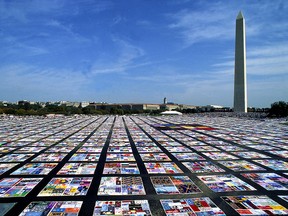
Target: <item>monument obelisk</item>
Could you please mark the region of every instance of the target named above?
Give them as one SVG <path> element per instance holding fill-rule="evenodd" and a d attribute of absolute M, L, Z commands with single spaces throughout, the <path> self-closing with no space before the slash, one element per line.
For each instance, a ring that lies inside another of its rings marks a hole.
<path fill-rule="evenodd" d="M 247 96 L 246 75 L 246 49 L 245 20 L 241 11 L 240 11 L 236 19 L 236 32 L 235 53 L 235 65 L 234 86 L 234 112 L 247 112 Z"/>

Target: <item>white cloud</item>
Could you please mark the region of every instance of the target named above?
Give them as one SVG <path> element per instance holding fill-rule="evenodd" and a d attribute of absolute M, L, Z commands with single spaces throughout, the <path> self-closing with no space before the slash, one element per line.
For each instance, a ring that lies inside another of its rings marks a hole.
<path fill-rule="evenodd" d="M 145 63 L 137 63 L 137 59 L 138 60 L 145 55 L 145 54 L 144 50 L 139 47 L 135 46 L 128 42 L 124 40 L 115 37 L 114 36 L 113 41 L 116 46 L 116 56 L 114 61 L 110 62 L 106 62 L 96 61 L 91 71 L 92 74 L 96 74 L 115 73 L 120 73 L 124 72 L 129 69 L 139 67 L 147 64 Z"/>
<path fill-rule="evenodd" d="M 102 1 L 86 0 L 88 4 L 89 2 L 91 7 L 89 9 L 94 12 L 97 13 L 111 9 L 113 6 L 114 5 L 112 1 L 106 1 L 108 0 Z"/>
<path fill-rule="evenodd" d="M 16 64 L 14 65 L 4 66 L 0 68 L 0 73 L 2 77 L 0 83 L 0 98 L 16 98 L 21 99 L 21 97 L 28 98 L 26 97 L 40 98 L 73 98 L 80 97 L 83 92 L 82 87 L 87 85 L 90 82 L 88 78 L 83 75 L 83 74 L 76 71 L 62 70 L 52 68 L 44 69 L 32 65 L 22 64 Z"/>
<path fill-rule="evenodd" d="M 288 76 L 286 75 L 284 76 L 278 77 L 272 78 L 274 77 L 270 77 L 266 79 L 260 80 L 249 80 L 248 78 L 248 104 L 249 106 L 262 107 L 270 107 L 270 106 L 273 102 L 280 101 L 288 101 L 288 92 L 287 88 L 288 84 Z"/>
<path fill-rule="evenodd" d="M 57 0 L 52 0 L 48 1 L 42 0 L 18 1 L 10 1 L 0 0 L 0 17 L 3 19 L 13 19 L 22 22 L 26 22 L 31 21 L 29 17 L 29 15 L 37 13 L 45 13 L 53 11 L 54 12 L 63 6 L 63 1 Z"/>
<path fill-rule="evenodd" d="M 175 14 L 170 15 L 170 17 L 173 21 L 169 26 L 169 28 L 173 29 L 182 36 L 181 37 L 184 41 L 186 46 L 189 46 L 193 44 L 204 40 L 219 39 L 223 39 L 232 38 L 234 33 L 233 24 L 234 20 L 230 18 L 236 15 L 232 11 L 228 10 L 226 6 L 218 6 L 218 10 L 213 9 L 212 5 L 207 7 L 209 8 L 205 8 L 205 11 L 198 11 L 185 9 Z"/>
<path fill-rule="evenodd" d="M 270 36 L 268 35 L 278 38 L 287 38 L 288 34 L 286 30 L 288 25 L 288 22 L 286 18 L 287 10 L 287 4 L 280 0 L 278 1 L 252 2 L 247 3 L 233 2 L 214 2 L 208 1 L 196 2 L 194 7 L 190 9 L 185 9 L 169 15 L 169 19 L 172 21 L 168 27 L 173 30 L 175 30 L 175 34 L 180 36 L 184 43 L 184 46 L 190 46 L 196 43 L 210 40 L 221 40 L 234 39 L 235 35 L 235 21 L 238 11 L 243 9 L 244 15 L 246 22 L 246 33 L 250 38 L 261 35 Z M 275 11 L 277 11 L 277 18 L 275 18 Z M 257 13 L 255 11 L 261 12 L 262 16 Z M 258 38 L 259 42 L 264 37 Z"/>
<path fill-rule="evenodd" d="M 268 44 L 263 46 L 253 47 L 248 50 L 248 55 L 252 57 L 267 56 L 267 57 L 272 56 L 278 56 L 280 57 L 288 55 L 288 42 L 285 41 L 280 43 L 274 43 L 276 44 L 270 43 Z"/>
<path fill-rule="evenodd" d="M 49 53 L 49 51 L 47 49 L 39 47 L 24 45 L 26 44 L 24 44 L 19 43 L 14 45 L 7 50 L 6 55 L 13 55 L 17 56 L 22 53 L 25 53 L 26 56 L 34 56 L 41 55 Z"/>
<path fill-rule="evenodd" d="M 2 40 L 0 43 L 2 46 L 2 51 L 0 54 L 0 56 L 11 57 L 11 55 L 13 60 L 14 56 L 16 56 L 16 57 L 25 55 L 26 56 L 36 56 L 49 53 L 49 50 L 40 45 L 36 46 L 37 45 L 31 45 L 26 42 L 21 42 L 26 40 L 24 38 L 24 40 L 18 37 L 10 36 L 4 34 L 0 36 L 2 36 Z"/>
<path fill-rule="evenodd" d="M 152 75 L 151 74 L 143 76 L 128 77 L 131 79 L 140 81 L 144 81 L 160 83 L 166 85 L 174 86 L 178 86 L 189 85 L 190 81 L 193 80 L 201 79 L 201 76 L 202 75 L 193 73 L 189 74 L 185 74 L 174 71 L 176 72 L 166 73 L 158 73 L 158 72 Z M 164 71 L 167 72 L 167 69 Z"/>
<path fill-rule="evenodd" d="M 288 46 L 287 42 L 280 43 L 279 42 L 275 43 L 270 43 L 263 46 L 259 46 L 247 47 L 247 75 L 268 76 L 272 76 L 286 74 L 288 73 Z M 226 61 L 217 63 L 211 66 L 216 68 L 220 71 L 225 71 L 229 70 L 234 73 L 234 58 L 232 55 L 228 55 Z"/>
<path fill-rule="evenodd" d="M 73 25 L 68 23 L 69 24 L 65 24 L 57 20 L 53 19 L 54 20 L 49 20 L 46 25 L 52 27 L 56 28 L 58 32 L 59 30 L 61 31 L 65 34 L 63 35 L 69 38 L 66 40 L 68 40 L 72 39 L 75 43 L 75 41 L 78 43 L 88 42 L 92 42 L 93 38 L 91 41 L 89 38 L 85 37 L 78 33 L 73 30 Z M 61 34 L 58 33 L 58 38 Z M 61 41 L 62 40 L 64 39 L 60 37 Z"/>
<path fill-rule="evenodd" d="M 233 73 L 222 73 L 222 71 L 215 71 L 211 72 L 203 71 L 186 71 L 185 73 L 180 69 L 166 66 L 162 67 L 160 66 L 154 73 L 141 76 L 129 77 L 129 79 L 149 83 L 149 86 L 155 86 L 151 88 L 155 88 L 158 87 L 163 92 L 170 98 L 175 98 L 175 102 L 180 103 L 192 104 L 197 105 L 218 104 L 220 105 L 231 106 L 232 102 L 233 86 Z"/>

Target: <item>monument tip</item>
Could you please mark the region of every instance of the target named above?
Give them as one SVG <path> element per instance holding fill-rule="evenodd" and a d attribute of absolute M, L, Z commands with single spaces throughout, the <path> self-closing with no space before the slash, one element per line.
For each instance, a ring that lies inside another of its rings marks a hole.
<path fill-rule="evenodd" d="M 241 11 L 239 11 L 237 18 L 238 19 L 244 19 L 244 17 Z"/>

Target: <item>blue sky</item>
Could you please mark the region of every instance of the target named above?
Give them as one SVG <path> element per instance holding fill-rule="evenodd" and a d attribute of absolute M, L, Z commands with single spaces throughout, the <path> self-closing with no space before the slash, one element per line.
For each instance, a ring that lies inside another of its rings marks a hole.
<path fill-rule="evenodd" d="M 0 100 L 16 101 L 24 99 L 34 101 L 57 101 L 61 100 L 78 101 L 103 101 L 111 103 L 124 103 L 128 102 L 141 103 L 161 103 L 166 96 L 170 102 L 198 105 L 214 104 L 232 106 L 233 102 L 235 21 L 238 12 L 242 9 L 246 22 L 248 106 L 261 107 L 269 107 L 272 102 L 281 100 L 288 101 L 288 1 L 274 0 L 251 1 L 159 0 L 29 0 L 0 0 Z"/>

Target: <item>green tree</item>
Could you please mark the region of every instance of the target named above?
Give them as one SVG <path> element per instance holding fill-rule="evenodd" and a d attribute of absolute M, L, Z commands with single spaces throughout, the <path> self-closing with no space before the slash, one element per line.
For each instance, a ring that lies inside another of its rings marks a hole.
<path fill-rule="evenodd" d="M 269 114 L 270 117 L 276 116 L 277 117 L 287 117 L 288 115 L 288 103 L 287 103 L 283 101 L 278 101 L 280 102 L 276 102 L 272 104 L 271 103 L 271 108 Z"/>
<path fill-rule="evenodd" d="M 44 107 L 38 110 L 37 111 L 38 115 L 41 115 L 42 116 L 47 114 L 48 112 L 46 107 Z"/>
<path fill-rule="evenodd" d="M 12 115 L 16 114 L 16 109 L 12 108 L 5 108 L 4 111 L 5 114 L 12 114 Z"/>
<path fill-rule="evenodd" d="M 19 115 L 26 115 L 26 110 L 22 108 L 21 108 L 17 110 L 16 109 L 16 114 Z"/>
<path fill-rule="evenodd" d="M 93 110 L 94 108 L 88 106 L 83 108 L 82 109 L 82 113 L 85 114 L 92 114 L 93 112 Z"/>
<path fill-rule="evenodd" d="M 30 115 L 39 115 L 39 111 L 38 111 L 31 109 L 25 112 L 27 113 L 25 114 Z"/>
<path fill-rule="evenodd" d="M 150 115 L 160 115 L 161 112 L 163 112 L 163 110 L 151 110 L 150 113 Z"/>
<path fill-rule="evenodd" d="M 64 111 L 65 115 L 80 114 L 82 113 L 82 110 L 80 108 L 71 106 L 64 107 L 65 110 Z"/>

